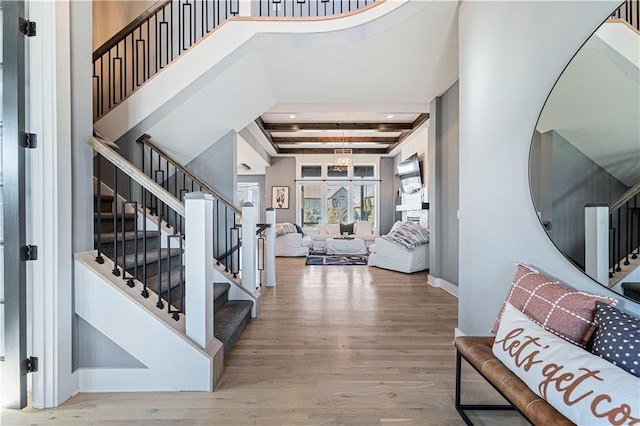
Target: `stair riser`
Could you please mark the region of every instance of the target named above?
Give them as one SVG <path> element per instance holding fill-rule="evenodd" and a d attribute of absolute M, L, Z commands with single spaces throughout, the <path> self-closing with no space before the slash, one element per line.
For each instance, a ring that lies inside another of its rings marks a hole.
<path fill-rule="evenodd" d="M 107 213 L 111 213 L 113 210 L 113 204 L 112 200 L 106 199 L 101 199 L 100 202 L 100 212 Z"/>
<path fill-rule="evenodd" d="M 226 291 L 223 295 L 219 296 L 214 302 L 214 313 L 217 309 L 218 311 L 228 300 L 228 291 Z"/>
<path fill-rule="evenodd" d="M 148 262 L 146 266 L 147 278 L 154 276 L 158 274 L 158 261 Z M 180 255 L 170 257 L 171 263 L 171 268 L 176 268 L 180 267 Z M 169 259 L 164 259 L 160 261 L 160 269 L 163 273 L 169 271 Z M 138 266 L 138 274 L 137 278 L 142 281 L 143 275 L 143 265 L 141 261 Z M 133 264 L 127 264 L 127 273 L 133 274 L 135 269 Z"/>
<path fill-rule="evenodd" d="M 229 352 L 233 347 L 235 343 L 242 333 L 251 318 L 250 313 L 247 314 L 242 321 L 238 326 L 235 331 L 233 335 L 224 345 L 224 356 L 226 357 Z"/>
<path fill-rule="evenodd" d="M 112 217 L 108 219 L 102 218 L 100 222 L 100 229 L 102 233 L 114 233 L 114 225 Z M 127 218 L 125 221 L 125 231 L 135 231 L 135 219 L 131 218 L 131 219 Z M 117 232 L 122 232 L 122 219 L 118 218 L 116 226 Z M 98 223 L 97 218 L 94 221 L 94 229 L 97 230 L 98 228 Z"/>
<path fill-rule="evenodd" d="M 109 243 L 101 243 L 101 250 L 103 254 L 112 259 L 113 258 L 114 248 L 113 242 Z M 159 244 L 159 239 L 156 235 L 156 237 L 146 237 L 146 246 L 147 250 L 152 250 L 157 248 Z M 129 240 L 125 241 L 125 254 L 130 254 L 135 252 L 135 247 L 136 241 L 134 238 Z M 137 240 L 138 248 L 137 252 L 143 252 L 143 248 L 144 246 L 142 238 L 138 238 Z M 122 241 L 118 241 L 117 249 L 119 257 L 122 253 Z M 97 240 L 95 246 L 97 248 Z"/>

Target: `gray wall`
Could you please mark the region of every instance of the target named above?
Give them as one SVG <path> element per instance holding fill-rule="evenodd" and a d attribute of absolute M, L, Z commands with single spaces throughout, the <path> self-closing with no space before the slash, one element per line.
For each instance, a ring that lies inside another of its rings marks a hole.
<path fill-rule="evenodd" d="M 266 213 L 267 203 L 265 188 L 265 175 L 237 175 L 237 182 L 257 182 L 259 187 L 259 194 L 262 194 L 262 198 L 260 201 L 259 222 L 264 223 L 266 220 Z M 268 202 L 270 205 L 270 199 Z"/>
<path fill-rule="evenodd" d="M 289 209 L 276 209 L 276 221 L 280 223 L 285 222 L 296 223 L 296 190 L 295 186 L 296 172 L 296 160 L 292 157 L 272 158 L 272 165 L 266 168 L 265 175 L 265 208 L 272 207 L 271 195 L 273 186 L 289 186 Z"/>
<path fill-rule="evenodd" d="M 486 335 L 509 289 L 517 261 L 538 267 L 580 290 L 615 297 L 614 293 L 597 284 L 568 261 L 555 247 L 540 224 L 530 196 L 528 170 L 530 147 L 535 124 L 546 99 L 557 78 L 576 51 L 616 6 L 615 2 L 463 2 L 459 10 L 460 163 L 459 282 L 459 329 L 469 335 Z M 616 306 L 633 313 L 640 313 L 640 305 L 624 299 Z M 572 16 L 571 25 L 567 25 L 566 16 Z"/>
<path fill-rule="evenodd" d="M 611 203 L 626 191 L 627 187 L 593 161 L 557 132 L 552 130 L 534 139 L 531 156 L 531 170 L 532 182 L 539 182 L 544 178 L 550 181 L 551 186 L 540 193 L 535 201 L 537 210 L 544 211 L 543 217 L 551 222 L 551 229 L 547 231 L 557 247 L 575 263 L 584 269 L 584 241 L 585 237 L 584 206 L 589 203 Z M 551 154 L 540 158 L 535 158 L 548 152 Z M 546 210 L 550 204 L 551 212 Z M 549 167 L 552 173 L 546 172 Z"/>
<path fill-rule="evenodd" d="M 430 207 L 429 211 L 430 245 L 430 265 L 429 274 L 434 277 L 443 279 L 454 285 L 458 285 L 458 268 L 459 264 L 458 255 L 458 237 L 459 233 L 457 216 L 459 199 L 459 86 L 456 82 L 442 96 L 435 99 L 431 104 L 431 124 L 429 130 L 429 194 Z"/>
<path fill-rule="evenodd" d="M 235 132 L 231 131 L 224 136 L 188 163 L 185 168 L 208 184 L 214 189 L 229 200 L 233 201 L 235 196 L 237 177 L 237 171 L 236 136 Z"/>
<path fill-rule="evenodd" d="M 145 368 L 147 367 L 83 319 L 78 316 L 78 332 L 80 339 L 83 343 L 83 349 L 80 353 L 79 360 L 79 367 L 84 368 Z"/>
<path fill-rule="evenodd" d="M 380 185 L 380 192 L 379 207 L 380 215 L 378 227 L 380 235 L 387 234 L 395 221 L 395 209 L 397 189 L 394 182 L 394 177 L 395 165 L 393 157 L 382 157 L 380 160 L 380 171 L 379 175 L 381 180 Z"/>

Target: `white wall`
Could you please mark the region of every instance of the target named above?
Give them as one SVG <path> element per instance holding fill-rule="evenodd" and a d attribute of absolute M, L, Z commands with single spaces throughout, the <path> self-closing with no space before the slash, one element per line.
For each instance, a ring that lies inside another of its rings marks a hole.
<path fill-rule="evenodd" d="M 559 74 L 580 46 L 617 5 L 615 1 L 603 2 L 463 2 L 460 8 L 459 24 L 460 106 L 460 209 L 459 326 L 462 332 L 469 334 L 486 334 L 507 291 L 518 261 L 534 265 L 579 289 L 600 294 L 615 295 L 592 281 L 568 262 L 547 237 L 538 220 L 530 196 L 528 172 L 529 150 L 536 121 L 544 102 Z M 640 306 L 625 299 L 619 306 L 628 311 L 640 313 Z"/>

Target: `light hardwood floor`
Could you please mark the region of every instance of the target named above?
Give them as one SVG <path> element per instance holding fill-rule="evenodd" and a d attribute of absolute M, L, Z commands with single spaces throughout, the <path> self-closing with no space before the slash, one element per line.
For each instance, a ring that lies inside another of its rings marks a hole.
<path fill-rule="evenodd" d="M 265 289 L 261 317 L 251 322 L 227 358 L 222 382 L 214 393 L 193 393 L 79 394 L 57 409 L 16 411 L 6 410 L 0 412 L 0 424 L 95 425 L 373 425 L 388 424 L 415 425 L 458 425 L 463 423 L 453 406 L 455 358 L 452 342 L 457 321 L 457 298 L 426 283 L 426 272 L 408 275 L 365 266 L 304 266 L 304 258 L 278 258 L 277 288 Z M 484 382 L 465 369 L 465 402 L 501 402 Z M 477 424 L 527 424 L 517 414 L 492 412 L 473 417 Z"/>

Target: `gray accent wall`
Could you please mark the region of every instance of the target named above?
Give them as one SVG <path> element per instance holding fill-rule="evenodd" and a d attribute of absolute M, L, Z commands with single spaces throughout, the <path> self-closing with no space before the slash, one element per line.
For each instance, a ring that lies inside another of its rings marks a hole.
<path fill-rule="evenodd" d="M 84 368 L 146 368 L 146 366 L 102 333 L 80 317 L 78 317 L 78 330 L 79 338 L 83 346 L 83 351 L 80 352 L 79 363 L 79 367 Z"/>
<path fill-rule="evenodd" d="M 601 203 L 610 204 L 627 190 L 626 186 L 592 160 L 556 131 L 552 130 L 534 138 L 531 155 L 531 168 L 532 192 L 537 193 L 535 200 L 536 210 L 542 213 L 543 220 L 550 222 L 551 227 L 547 232 L 560 251 L 584 270 L 584 256 L 585 223 L 584 205 L 591 203 Z"/>
<path fill-rule="evenodd" d="M 459 231 L 458 224 L 459 192 L 459 86 L 456 82 L 441 96 L 431 102 L 428 154 L 429 162 L 429 192 L 430 264 L 429 275 L 441 279 L 458 286 L 459 249 L 458 240 Z"/>
<path fill-rule="evenodd" d="M 394 183 L 394 175 L 395 165 L 393 157 L 382 157 L 380 160 L 380 171 L 379 175 L 381 180 L 380 185 L 380 189 L 379 210 L 380 218 L 378 227 L 380 235 L 388 234 L 395 221 L 395 209 L 397 189 Z"/>
<path fill-rule="evenodd" d="M 273 158 L 271 166 L 266 168 L 265 173 L 265 208 L 272 207 L 271 195 L 273 186 L 289 186 L 289 209 L 276 209 L 276 221 L 280 223 L 285 222 L 296 223 L 296 169 L 296 159 L 293 157 L 281 157 L 279 158 Z"/>
<path fill-rule="evenodd" d="M 237 151 L 236 136 L 235 132 L 231 131 L 216 142 L 188 163 L 185 168 L 208 184 L 214 189 L 229 200 L 233 201 L 235 196 L 237 177 Z"/>

